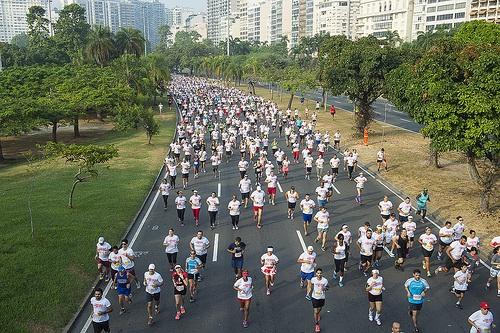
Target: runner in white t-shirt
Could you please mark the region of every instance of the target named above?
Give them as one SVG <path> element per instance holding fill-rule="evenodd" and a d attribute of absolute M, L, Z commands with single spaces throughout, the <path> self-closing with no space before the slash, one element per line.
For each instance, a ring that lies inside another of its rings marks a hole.
<path fill-rule="evenodd" d="M 361 205 L 362 203 L 362 193 L 364 188 L 364 184 L 367 182 L 367 178 L 365 177 L 364 176 L 362 172 L 360 172 L 358 178 L 357 176 L 354 180 L 356 184 L 356 187 L 357 195 L 355 199 L 356 202 Z"/>
<path fill-rule="evenodd" d="M 316 205 L 314 201 L 311 198 L 310 200 L 310 196 L 307 192 L 307 194 L 305 194 L 305 198 L 300 202 L 300 206 L 302 210 L 303 220 L 304 235 L 308 237 L 308 225 L 311 223 L 313 215 L 313 209 Z"/>
<path fill-rule="evenodd" d="M 240 180 L 239 185 L 242 201 L 244 204 L 244 208 L 247 208 L 249 199 L 250 198 L 251 184 L 251 180 L 249 179 L 247 174 L 245 174 L 243 178 L 243 179 Z"/>
<path fill-rule="evenodd" d="M 165 238 L 163 244 L 165 247 L 165 252 L 167 255 L 168 261 L 171 267 L 170 268 L 171 273 L 174 269 L 174 267 L 177 263 L 178 246 L 179 240 L 180 240 L 178 236 L 174 234 L 174 230 L 175 229 L 171 228 L 168 230 L 168 234 Z"/>
<path fill-rule="evenodd" d="M 314 275 L 314 271 L 316 264 L 315 260 L 317 256 L 312 246 L 308 246 L 307 250 L 301 254 L 296 262 L 301 264 L 300 273 L 300 287 L 302 288 L 306 285 L 306 294 L 305 298 L 311 301 L 311 280 Z"/>
<path fill-rule="evenodd" d="M 227 208 L 229 212 L 230 218 L 231 216 L 232 228 L 234 230 L 239 230 L 238 226 L 240 213 L 240 209 L 241 203 L 237 199 L 236 195 L 232 194 L 232 199 L 228 204 Z"/>
<path fill-rule="evenodd" d="M 275 205 L 276 190 L 277 182 L 278 182 L 277 177 L 272 170 L 269 175 L 266 177 L 265 181 L 267 184 L 268 188 L 267 188 L 270 201 L 271 205 Z"/>
<path fill-rule="evenodd" d="M 208 211 L 210 220 L 210 229 L 214 229 L 217 224 L 218 224 L 216 220 L 218 210 L 218 206 L 220 205 L 219 197 L 218 199 L 216 192 L 212 192 L 210 197 L 207 198 L 206 201 L 208 207 Z"/>
<path fill-rule="evenodd" d="M 460 268 L 463 261 L 463 254 L 466 249 L 467 236 L 462 236 L 459 240 L 453 241 L 446 249 L 446 257 L 445 266 L 440 266 L 435 270 L 435 274 L 438 274 L 438 272 L 448 272 L 452 267 L 456 273 Z"/>
<path fill-rule="evenodd" d="M 201 201 L 202 199 L 197 190 L 193 190 L 193 195 L 189 198 L 189 202 L 191 205 L 192 211 L 196 226 L 199 226 L 199 222 L 201 206 Z"/>
<path fill-rule="evenodd" d="M 110 279 L 110 264 L 109 257 L 111 246 L 108 242 L 105 241 L 104 237 L 99 237 L 98 242 L 96 245 L 96 254 L 95 258 L 97 262 L 97 268 L 100 280 L 106 279 L 105 280 L 107 283 Z M 103 272 L 103 268 L 104 270 L 106 272 Z"/>
<path fill-rule="evenodd" d="M 389 200 L 388 196 L 384 196 L 383 200 L 379 202 L 378 208 L 379 206 L 380 214 L 382 219 L 382 223 L 384 223 L 388 218 L 389 220 L 390 213 L 392 212 L 393 206 L 392 202 Z"/>
<path fill-rule="evenodd" d="M 320 313 L 325 303 L 325 293 L 328 289 L 328 280 L 323 277 L 323 272 L 321 268 L 317 268 L 315 272 L 315 277 L 311 278 L 312 290 L 312 297 L 311 301 L 313 309 L 313 315 L 315 323 L 315 332 L 320 332 L 321 329 L 319 324 L 320 320 Z"/>
<path fill-rule="evenodd" d="M 203 231 L 199 230 L 196 235 L 196 236 L 191 239 L 190 244 L 190 249 L 195 251 L 196 252 L 196 256 L 201 260 L 202 264 L 202 268 L 205 268 L 206 264 L 207 255 L 208 249 L 210 246 L 210 241 L 204 236 Z M 198 281 L 201 281 L 201 268 L 200 271 L 198 275 Z"/>
<path fill-rule="evenodd" d="M 366 290 L 368 294 L 369 306 L 369 322 L 374 320 L 379 327 L 381 324 L 380 318 L 382 307 L 382 293 L 385 289 L 383 285 L 383 278 L 379 274 L 379 270 L 376 269 L 372 270 L 372 275 L 367 281 L 365 290 Z M 372 315 L 375 311 L 375 316 Z"/>
<path fill-rule="evenodd" d="M 326 247 L 327 233 L 329 226 L 330 219 L 329 214 L 325 207 L 324 206 L 315 214 L 314 219 L 314 221 L 317 222 L 317 229 L 318 235 L 315 239 L 315 242 L 321 241 L 322 243 L 321 247 L 322 251 L 326 251 Z"/>
<path fill-rule="evenodd" d="M 253 204 L 254 218 L 254 222 L 255 220 L 257 224 L 257 228 L 262 228 L 262 215 L 265 198 L 265 195 L 260 186 L 257 186 L 256 190 L 250 195 L 250 199 L 252 200 Z"/>
<path fill-rule="evenodd" d="M 110 332 L 109 323 L 109 313 L 113 311 L 110 301 L 107 298 L 103 297 L 103 292 L 101 288 L 96 288 L 94 292 L 94 297 L 91 298 L 90 302 L 92 306 L 92 315 L 91 315 L 94 332 L 99 332 L 103 331 L 106 332 Z"/>
<path fill-rule="evenodd" d="M 480 304 L 480 309 L 468 317 L 468 323 L 472 326 L 469 332 L 472 333 L 490 333 L 494 327 L 493 320 L 494 322 L 493 314 L 489 311 L 490 307 L 488 303 L 483 300 Z"/>
<path fill-rule="evenodd" d="M 242 270 L 242 277 L 234 283 L 233 288 L 237 293 L 237 298 L 239 302 L 240 307 L 240 311 L 243 311 L 243 319 L 242 326 L 247 329 L 248 325 L 249 311 L 252 297 L 253 281 L 249 274 L 248 270 Z"/>
<path fill-rule="evenodd" d="M 468 265 L 466 263 L 462 262 L 460 266 L 460 270 L 456 271 L 453 277 L 454 281 L 452 290 L 457 298 L 457 301 L 455 305 L 458 309 L 463 309 L 462 302 L 466 291 L 468 287 L 468 283 L 470 283 L 471 275 L 467 268 Z"/>
<path fill-rule="evenodd" d="M 159 315 L 159 311 L 160 297 L 161 287 L 164 282 L 162 277 L 159 273 L 155 271 L 155 264 L 149 264 L 148 271 L 144 273 L 144 279 L 143 283 L 145 287 L 146 293 L 147 310 L 148 318 L 148 325 L 152 325 L 153 321 L 153 303 L 154 305 L 154 313 Z"/>
<path fill-rule="evenodd" d="M 141 285 L 136 276 L 136 273 L 134 268 L 135 264 L 134 262 L 135 258 L 135 254 L 133 250 L 129 247 L 128 240 L 124 238 L 121 242 L 121 247 L 118 252 L 121 258 L 122 266 L 124 267 L 128 274 L 130 274 L 133 278 L 131 282 L 135 279 L 137 289 L 140 289 Z"/>
<path fill-rule="evenodd" d="M 422 247 L 422 252 L 424 259 L 422 262 L 422 266 L 427 272 L 427 276 L 429 277 L 431 276 L 430 265 L 430 259 L 432 256 L 434 249 L 434 245 L 437 244 L 437 238 L 432 232 L 431 227 L 425 227 L 425 233 L 420 236 L 418 240 Z"/>
<path fill-rule="evenodd" d="M 358 240 L 356 243 L 359 249 L 361 258 L 360 263 L 360 267 L 364 275 L 368 277 L 368 271 L 371 266 L 372 256 L 373 258 L 373 252 L 376 245 L 376 241 L 372 236 L 372 230 L 370 229 L 366 231 L 366 235 Z"/>
<path fill-rule="evenodd" d="M 409 240 L 409 251 L 412 249 L 415 237 L 415 232 L 417 227 L 416 224 L 413 219 L 413 216 L 409 216 L 406 218 L 408 218 L 406 222 L 403 223 L 402 228 L 406 229 L 407 231 L 408 236 Z"/>
<path fill-rule="evenodd" d="M 264 275 L 265 280 L 266 294 L 270 295 L 271 292 L 270 287 L 274 286 L 274 282 L 276 271 L 276 267 L 279 261 L 278 257 L 273 253 L 274 249 L 272 246 L 268 246 L 266 253 L 261 256 L 261 263 L 262 265 L 261 270 Z"/>
<path fill-rule="evenodd" d="M 287 200 L 288 210 L 288 217 L 289 219 L 293 219 L 294 215 L 294 211 L 296 206 L 296 204 L 299 198 L 300 197 L 298 192 L 296 191 L 294 186 L 292 186 L 290 190 L 285 193 L 285 196 Z"/>

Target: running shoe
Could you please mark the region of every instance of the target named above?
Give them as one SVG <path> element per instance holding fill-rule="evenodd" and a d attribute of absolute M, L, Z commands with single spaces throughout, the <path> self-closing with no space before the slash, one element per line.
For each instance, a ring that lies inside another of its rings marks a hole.
<path fill-rule="evenodd" d="M 321 325 L 317 324 L 315 326 L 315 332 L 320 332 L 321 330 L 320 326 Z"/>
<path fill-rule="evenodd" d="M 176 313 L 175 320 L 180 320 L 181 314 L 178 310 Z"/>
<path fill-rule="evenodd" d="M 104 278 L 104 274 L 100 273 L 102 274 L 99 274 L 99 280 L 103 280 Z"/>
<path fill-rule="evenodd" d="M 232 226 L 232 230 L 236 230 L 235 226 Z"/>
<path fill-rule="evenodd" d="M 159 314 L 160 310 L 159 312 L 159 308 L 156 304 L 155 309 L 155 314 Z"/>
<path fill-rule="evenodd" d="M 121 315 L 126 312 L 126 309 L 125 308 L 121 308 L 119 314 L 120 315 Z"/>
<path fill-rule="evenodd" d="M 422 268 L 425 269 L 426 269 L 425 261 L 422 261 Z"/>
<path fill-rule="evenodd" d="M 234 228 L 237 230 L 239 230 L 239 227 L 237 226 Z"/>
<path fill-rule="evenodd" d="M 243 321 L 242 325 L 244 328 L 248 328 L 248 322 L 247 321 Z"/>
<path fill-rule="evenodd" d="M 305 298 L 309 301 L 311 301 L 311 296 L 310 295 L 306 295 Z"/>
<path fill-rule="evenodd" d="M 378 319 L 375 319 L 377 325 L 380 326 L 381 326 L 381 322 L 380 319 L 376 318 Z"/>
<path fill-rule="evenodd" d="M 339 282 L 339 287 L 343 287 L 344 285 L 344 283 L 343 282 Z"/>
<path fill-rule="evenodd" d="M 147 325 L 150 326 L 152 325 L 153 321 L 153 317 L 148 317 Z M 177 315 L 176 318 L 177 320 Z"/>
<path fill-rule="evenodd" d="M 186 312 L 185 308 L 182 306 L 180 308 L 180 312 L 181 314 L 185 314 Z"/>
<path fill-rule="evenodd" d="M 266 294 L 266 295 L 270 295 L 270 293 L 271 293 L 269 289 L 267 289 Z"/>
<path fill-rule="evenodd" d="M 433 275 L 429 272 L 427 272 L 427 277 L 431 277 Z"/>
<path fill-rule="evenodd" d="M 326 251 L 326 248 L 322 246 L 321 248 L 323 252 Z"/>
<path fill-rule="evenodd" d="M 141 287 L 140 283 L 138 281 L 136 284 L 137 289 L 140 289 Z"/>
<path fill-rule="evenodd" d="M 304 281 L 301 280 L 300 283 L 300 288 L 304 288 Z"/>
<path fill-rule="evenodd" d="M 456 303 L 455 306 L 460 309 L 463 309 L 463 307 L 460 303 Z"/>
<path fill-rule="evenodd" d="M 373 316 L 372 312 L 370 312 L 368 318 L 371 323 L 373 320 Z"/>

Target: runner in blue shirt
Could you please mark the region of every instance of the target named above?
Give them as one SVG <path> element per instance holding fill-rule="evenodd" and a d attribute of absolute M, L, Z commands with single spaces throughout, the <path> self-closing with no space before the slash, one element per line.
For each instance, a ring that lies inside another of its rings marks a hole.
<path fill-rule="evenodd" d="M 196 256 L 196 252 L 193 250 L 191 250 L 190 255 L 186 260 L 185 267 L 188 277 L 190 296 L 190 304 L 196 300 L 195 297 L 197 286 L 197 282 L 199 275 L 199 270 L 202 266 L 201 260 Z"/>
<path fill-rule="evenodd" d="M 430 288 L 426 280 L 421 278 L 421 272 L 418 268 L 413 271 L 413 277 L 408 279 L 404 284 L 408 299 L 409 305 L 409 314 L 412 319 L 415 330 L 415 332 L 419 332 L 417 323 L 417 319 L 418 315 L 422 308 L 422 307 L 426 293 Z"/>
<path fill-rule="evenodd" d="M 129 274 L 123 266 L 119 266 L 118 271 L 113 281 L 113 284 L 116 288 L 118 296 L 118 300 L 120 307 L 120 315 L 126 311 L 125 306 L 125 302 L 131 304 L 131 289 L 130 285 L 131 279 Z"/>

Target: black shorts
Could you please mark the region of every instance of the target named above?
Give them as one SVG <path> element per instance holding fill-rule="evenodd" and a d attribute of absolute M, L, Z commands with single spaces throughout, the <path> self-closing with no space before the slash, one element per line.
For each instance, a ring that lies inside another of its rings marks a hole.
<path fill-rule="evenodd" d="M 148 292 L 146 292 L 146 301 L 148 302 L 152 302 L 153 300 L 159 302 L 160 298 L 160 292 L 152 294 Z"/>
<path fill-rule="evenodd" d="M 428 257 L 428 258 L 432 257 L 433 252 L 434 250 L 429 251 L 425 249 L 422 246 L 422 253 L 424 257 Z"/>
<path fill-rule="evenodd" d="M 455 268 L 460 269 L 461 263 L 462 265 L 462 260 L 456 260 L 454 263 L 452 260 L 449 256 L 446 256 L 445 266 L 449 271 L 451 268 Z"/>
<path fill-rule="evenodd" d="M 382 252 L 384 250 L 382 246 L 378 246 L 376 247 L 375 247 L 374 251 L 377 252 Z"/>
<path fill-rule="evenodd" d="M 306 170 L 309 174 L 312 170 L 312 167 L 306 167 Z"/>
<path fill-rule="evenodd" d="M 377 163 L 382 163 L 383 161 L 384 160 L 378 159 L 377 158 Z"/>
<path fill-rule="evenodd" d="M 312 298 L 311 301 L 313 308 L 321 308 L 323 307 L 325 303 L 325 299 L 318 299 Z"/>
<path fill-rule="evenodd" d="M 363 264 L 367 262 L 371 263 L 372 259 L 372 256 L 361 255 L 360 258 L 362 264 L 363 262 Z"/>
<path fill-rule="evenodd" d="M 415 237 L 413 236 L 408 238 L 410 239 L 409 240 L 412 242 L 414 242 Z"/>
<path fill-rule="evenodd" d="M 369 302 L 382 302 L 382 294 L 378 295 L 374 295 L 368 292 L 368 298 Z"/>
<path fill-rule="evenodd" d="M 341 141 L 339 140 L 334 140 L 334 143 L 337 144 Z"/>
<path fill-rule="evenodd" d="M 174 155 L 177 159 L 178 158 L 180 157 L 180 153 L 174 153 Z"/>
<path fill-rule="evenodd" d="M 182 178 L 187 179 L 189 178 L 189 173 L 182 173 Z"/>
<path fill-rule="evenodd" d="M 201 255 L 196 255 L 196 257 L 200 259 L 200 261 L 204 264 L 206 263 L 207 255 L 206 253 Z"/>
<path fill-rule="evenodd" d="M 334 174 L 338 174 L 339 168 L 337 167 L 338 168 L 332 168 L 331 170 L 333 175 Z"/>
<path fill-rule="evenodd" d="M 382 219 L 386 220 L 389 219 L 390 215 L 380 214 L 382 218 Z"/>
<path fill-rule="evenodd" d="M 464 295 L 466 291 L 467 290 L 458 290 L 454 289 L 455 294 L 462 295 Z"/>
<path fill-rule="evenodd" d="M 196 273 L 192 274 L 188 273 L 188 280 L 197 280 L 199 276 L 199 273 Z"/>
<path fill-rule="evenodd" d="M 250 195 L 250 193 L 248 192 L 246 193 L 241 193 L 242 200 L 243 199 L 249 199 Z"/>
<path fill-rule="evenodd" d="M 423 304 L 423 303 L 418 304 L 410 303 L 409 304 L 409 310 L 412 311 L 421 311 Z"/>
<path fill-rule="evenodd" d="M 288 208 L 291 209 L 295 209 L 296 205 L 296 202 L 290 203 L 292 202 L 288 202 Z"/>
<path fill-rule="evenodd" d="M 186 289 L 188 288 L 184 287 L 184 289 L 180 291 L 175 287 L 174 288 L 174 295 L 186 295 Z"/>
<path fill-rule="evenodd" d="M 102 331 L 106 332 L 110 332 L 109 323 L 109 321 L 100 322 L 96 322 L 92 321 L 94 333 L 101 333 Z"/>
<path fill-rule="evenodd" d="M 398 215 L 399 219 L 399 220 L 401 223 L 409 221 L 408 220 L 408 216 Z"/>
<path fill-rule="evenodd" d="M 444 243 L 440 238 L 439 240 L 439 244 L 444 247 L 448 247 L 451 243 Z"/>

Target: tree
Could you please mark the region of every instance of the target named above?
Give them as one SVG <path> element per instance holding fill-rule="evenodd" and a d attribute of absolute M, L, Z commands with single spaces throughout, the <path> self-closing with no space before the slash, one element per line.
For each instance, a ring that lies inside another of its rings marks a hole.
<path fill-rule="evenodd" d="M 397 54 L 394 49 L 371 36 L 361 38 L 354 42 L 344 41 L 341 50 L 335 49 L 328 53 L 322 55 L 326 57 L 325 70 L 325 74 L 326 86 L 332 91 L 334 95 L 346 94 L 355 104 L 355 126 L 359 133 L 362 133 L 372 120 L 372 103 L 384 93 L 385 75 L 400 64 Z"/>
<path fill-rule="evenodd" d="M 103 67 L 109 63 L 112 57 L 114 51 L 114 47 L 113 38 L 112 34 L 108 28 L 100 26 L 96 26 L 91 30 L 89 34 L 88 41 L 85 48 L 85 54 L 88 60 L 89 61 Z"/>
<path fill-rule="evenodd" d="M 474 30 L 466 23 L 459 30 L 455 37 L 437 41 L 433 47 L 429 48 L 418 62 L 406 65 L 390 74 L 391 88 L 397 92 L 392 94 L 398 96 L 395 100 L 397 106 L 408 111 L 417 122 L 423 125 L 422 134 L 432 140 L 432 144 L 438 151 L 461 151 L 467 158 L 469 176 L 481 188 L 480 205 L 480 212 L 489 212 L 490 205 L 489 200 L 499 176 L 500 158 L 500 121 L 500 94 L 498 90 L 500 83 L 500 46 L 492 44 L 490 40 L 478 39 Z M 398 84 L 405 84 L 404 89 L 393 88 Z M 483 161 L 478 169 L 478 160 Z"/>
<path fill-rule="evenodd" d="M 71 4 L 64 7 L 59 13 L 59 17 L 55 26 L 55 38 L 62 46 L 67 53 L 70 59 L 74 62 L 82 57 L 83 46 L 86 44 L 88 36 L 90 32 L 90 26 L 86 21 L 84 8 L 77 4 Z"/>
<path fill-rule="evenodd" d="M 291 109 L 293 100 L 295 93 L 303 92 L 310 88 L 314 87 L 314 74 L 310 72 L 305 72 L 296 64 L 284 68 L 283 75 L 279 82 L 283 88 L 287 90 L 290 94 L 290 98 L 288 104 L 288 109 Z"/>
<path fill-rule="evenodd" d="M 143 80 L 143 85 L 146 86 L 144 92 L 149 96 L 153 96 L 153 105 L 156 105 L 156 97 L 159 92 L 161 96 L 166 90 L 167 83 L 170 79 L 170 70 L 167 61 L 164 57 L 157 53 L 153 53 L 142 59 L 143 63 L 145 67 L 145 76 Z"/>
<path fill-rule="evenodd" d="M 78 170 L 74 177 L 69 197 L 68 204 L 70 208 L 73 208 L 73 198 L 75 189 L 78 184 L 89 181 L 90 179 L 99 176 L 99 167 L 110 161 L 113 158 L 118 156 L 118 150 L 115 146 L 111 145 L 102 146 L 90 144 L 91 145 L 81 145 L 73 144 L 69 145 L 59 144 L 51 142 L 46 144 L 43 148 L 44 153 L 53 158 L 61 158 L 71 165 L 75 165 Z"/>
<path fill-rule="evenodd" d="M 37 48 L 41 48 L 46 46 L 46 42 L 49 36 L 49 26 L 50 22 L 45 16 L 46 11 L 43 7 L 39 6 L 30 7 L 26 16 L 26 20 L 28 25 L 28 31 L 29 43 L 31 47 Z"/>
<path fill-rule="evenodd" d="M 144 53 L 145 44 L 145 40 L 143 36 L 141 31 L 133 28 L 121 28 L 116 35 L 116 43 L 117 49 L 120 54 L 130 54 L 139 57 Z"/>
<path fill-rule="evenodd" d="M 159 52 L 166 52 L 171 44 L 172 44 L 172 33 L 169 26 L 167 25 L 161 25 L 159 28 L 158 32 L 159 38 L 160 39 L 156 49 Z"/>
<path fill-rule="evenodd" d="M 148 140 L 148 144 L 151 144 L 151 142 L 153 135 L 158 135 L 160 131 L 160 126 L 158 122 L 154 117 L 154 113 L 152 109 L 148 108 L 150 109 L 144 109 L 141 113 L 141 121 L 146 133 Z"/>

